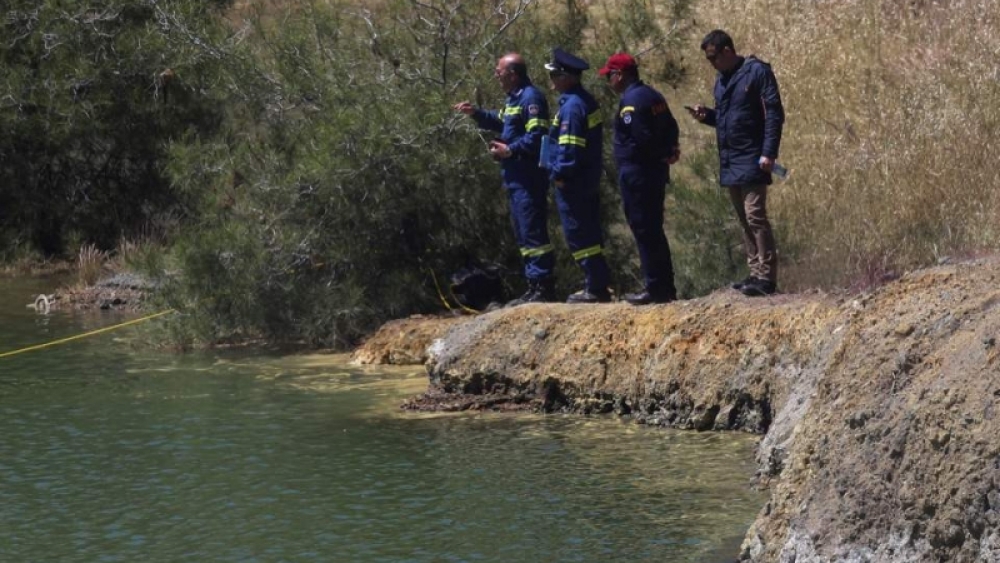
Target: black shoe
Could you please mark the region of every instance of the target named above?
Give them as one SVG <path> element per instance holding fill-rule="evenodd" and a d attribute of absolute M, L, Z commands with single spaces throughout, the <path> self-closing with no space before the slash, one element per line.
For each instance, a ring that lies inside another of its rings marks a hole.
<path fill-rule="evenodd" d="M 541 281 L 529 281 L 529 287 L 526 293 L 520 297 L 507 303 L 505 307 L 512 307 L 528 303 L 534 303 L 551 302 L 555 301 L 555 293 L 554 282 L 551 280 L 543 280 Z"/>
<path fill-rule="evenodd" d="M 505 304 L 505 307 L 515 307 L 526 303 L 533 302 L 537 295 L 537 291 L 533 289 L 529 288 L 523 295 L 510 301 Z"/>
<path fill-rule="evenodd" d="M 611 301 L 610 293 L 606 290 L 598 292 L 592 292 L 588 290 L 582 290 L 568 296 L 567 303 L 574 304 L 606 303 Z"/>
<path fill-rule="evenodd" d="M 557 301 L 556 297 L 555 282 L 552 278 L 540 280 L 537 285 L 539 294 L 537 297 L 536 302 L 553 302 Z"/>
<path fill-rule="evenodd" d="M 758 279 L 751 283 L 744 285 L 740 290 L 744 295 L 754 297 L 773 295 L 776 291 L 776 283 L 769 280 L 762 280 Z"/>
<path fill-rule="evenodd" d="M 633 305 L 643 305 L 657 303 L 668 303 L 676 300 L 676 295 L 672 294 L 667 294 L 652 292 L 645 290 L 644 291 L 625 295 L 624 300 Z"/>
<path fill-rule="evenodd" d="M 732 289 L 740 291 L 746 286 L 754 283 L 760 281 L 759 279 L 753 276 L 749 276 L 741 281 L 734 282 L 730 285 Z"/>

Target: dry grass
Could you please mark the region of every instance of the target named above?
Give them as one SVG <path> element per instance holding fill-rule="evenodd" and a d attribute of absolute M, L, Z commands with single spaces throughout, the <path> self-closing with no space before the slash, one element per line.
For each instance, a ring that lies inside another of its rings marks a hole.
<path fill-rule="evenodd" d="M 150 254 L 162 246 L 163 237 L 153 234 L 155 229 L 147 226 L 138 234 L 130 238 L 123 235 L 119 238 L 118 244 L 110 256 L 109 267 L 115 271 L 122 271 L 133 270 L 140 266 Z"/>
<path fill-rule="evenodd" d="M 0 277 L 16 277 L 39 276 L 46 276 L 66 274 L 72 271 L 72 264 L 62 260 L 52 259 L 32 255 L 32 256 L 19 257 L 0 265 Z"/>
<path fill-rule="evenodd" d="M 992 0 L 916 1 L 842 0 L 838 2 L 800 2 L 793 0 L 726 0 L 699 5 L 697 20 L 706 32 L 715 27 L 729 30 L 741 53 L 754 53 L 773 64 L 788 112 L 780 159 L 793 171 L 793 178 L 773 189 L 772 217 L 779 231 L 785 288 L 872 283 L 892 272 L 928 264 L 944 257 L 995 250 L 1000 242 L 996 219 L 1000 204 L 1000 171 L 995 161 L 1000 142 L 1000 71 L 995 64 L 1000 48 L 993 38 L 1000 30 L 1000 12 Z M 704 64 L 693 67 L 691 100 L 709 100 L 713 72 Z M 711 133 L 687 126 L 688 142 L 712 143 Z M 692 38 L 691 57 L 699 57 L 699 38 Z"/>
<path fill-rule="evenodd" d="M 94 245 L 89 243 L 81 246 L 77 259 L 77 280 L 80 286 L 90 286 L 97 282 L 101 276 L 109 256 L 107 252 L 99 249 Z"/>
<path fill-rule="evenodd" d="M 123 235 L 113 251 L 107 251 L 101 250 L 95 245 L 88 243 L 81 246 L 78 253 L 75 267 L 78 287 L 85 287 L 92 286 L 104 276 L 122 272 L 134 270 L 151 252 L 161 244 L 146 230 L 135 238 L 129 238 Z"/>

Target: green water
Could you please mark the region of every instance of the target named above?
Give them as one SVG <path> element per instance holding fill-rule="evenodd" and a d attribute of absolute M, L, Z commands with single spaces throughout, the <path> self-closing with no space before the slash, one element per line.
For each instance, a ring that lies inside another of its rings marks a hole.
<path fill-rule="evenodd" d="M 642 427 L 605 418 L 475 415 L 427 417 L 399 411 L 399 401 L 422 388 L 426 377 L 416 370 L 363 369 L 346 365 L 344 356 L 278 357 L 206 354 L 180 356 L 137 351 L 128 344 L 131 328 L 81 341 L 0 360 L 0 562 L 338 561 L 342 562 L 719 562 L 733 559 L 740 540 L 765 499 L 748 489 L 753 441 L 744 435 L 675 432 Z M 0 352 L 112 324 L 122 317 L 58 313 L 43 317 L 23 307 L 36 293 L 52 289 L 46 281 L 0 280 Z"/>

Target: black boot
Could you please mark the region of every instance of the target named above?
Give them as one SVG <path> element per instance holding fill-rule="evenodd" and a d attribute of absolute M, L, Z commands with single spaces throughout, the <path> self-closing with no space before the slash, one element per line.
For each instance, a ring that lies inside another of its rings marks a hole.
<path fill-rule="evenodd" d="M 750 283 L 742 286 L 740 290 L 744 295 L 752 297 L 758 297 L 771 295 L 775 293 L 777 289 L 775 281 L 757 279 Z"/>
<path fill-rule="evenodd" d="M 731 284 L 731 288 L 738 291 L 742 290 L 744 286 L 750 285 L 758 281 L 758 278 L 751 275 L 744 279 Z"/>
<path fill-rule="evenodd" d="M 533 303 L 550 302 L 555 301 L 555 293 L 554 282 L 551 278 L 541 280 L 529 280 L 529 285 L 527 291 L 522 296 L 507 303 L 506 307 L 512 307 L 528 303 Z"/>
<path fill-rule="evenodd" d="M 668 303 L 676 300 L 676 293 L 657 292 L 645 290 L 641 292 L 628 294 L 624 295 L 624 300 L 633 305 L 643 305 L 657 303 Z"/>
<path fill-rule="evenodd" d="M 555 281 L 551 278 L 547 278 L 538 281 L 537 284 L 539 293 L 535 302 L 556 302 Z"/>
<path fill-rule="evenodd" d="M 606 303 L 611 301 L 611 297 L 610 292 L 606 289 L 602 291 L 596 291 L 592 292 L 585 289 L 572 294 L 567 299 L 567 303 L 576 304 Z"/>

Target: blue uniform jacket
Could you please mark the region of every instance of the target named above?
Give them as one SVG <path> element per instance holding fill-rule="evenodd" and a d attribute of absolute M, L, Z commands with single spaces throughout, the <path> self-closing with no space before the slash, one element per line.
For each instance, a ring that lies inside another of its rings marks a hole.
<path fill-rule="evenodd" d="M 657 91 L 640 80 L 630 85 L 622 95 L 615 123 L 614 136 L 614 157 L 619 168 L 652 166 L 657 167 L 666 167 L 666 159 L 674 154 L 677 149 L 679 141 L 679 129 L 664 97 Z"/>
<path fill-rule="evenodd" d="M 545 170 L 539 168 L 539 155 L 542 138 L 546 135 L 550 123 L 548 105 L 545 96 L 530 83 L 519 89 L 508 94 L 505 107 L 501 110 L 477 110 L 472 116 L 480 128 L 500 132 L 500 139 L 507 144 L 512 153 L 511 157 L 501 161 L 503 182 L 505 186 L 512 187 L 518 185 L 546 184 Z"/>
<path fill-rule="evenodd" d="M 776 79 L 768 64 L 751 56 L 741 60 L 735 70 L 727 75 L 719 72 L 714 90 L 715 108 L 709 110 L 704 123 L 716 128 L 721 170 L 720 183 L 725 186 L 771 183 L 771 175 L 760 169 L 758 160 L 762 155 L 777 160 L 784 118 L 784 112 Z"/>
<path fill-rule="evenodd" d="M 602 167 L 603 135 L 603 122 L 598 104 L 594 97 L 578 85 L 572 89 L 562 94 L 559 100 L 559 110 L 552 124 L 549 136 L 549 174 L 552 181 L 571 182 L 588 182 L 599 183 Z"/>

